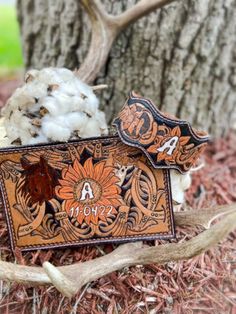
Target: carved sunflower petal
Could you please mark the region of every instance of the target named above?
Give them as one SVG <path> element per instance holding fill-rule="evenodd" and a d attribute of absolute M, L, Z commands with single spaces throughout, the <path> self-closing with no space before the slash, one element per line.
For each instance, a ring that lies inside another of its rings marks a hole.
<path fill-rule="evenodd" d="M 103 186 L 104 190 L 108 188 L 110 188 L 108 187 L 119 182 L 119 179 L 112 173 L 110 173 L 110 174 L 106 176 L 104 174 L 104 177 L 101 182 L 102 186 Z"/>
<path fill-rule="evenodd" d="M 92 178 L 94 178 L 95 168 L 92 161 L 92 157 L 88 159 L 87 159 L 85 163 L 84 164 L 84 169 L 86 172 L 87 177 Z"/>
<path fill-rule="evenodd" d="M 82 178 L 86 178 L 86 172 L 84 168 L 80 163 L 78 160 L 79 159 L 75 159 L 74 163 L 73 164 L 73 168 L 77 174 L 79 174 Z"/>
<path fill-rule="evenodd" d="M 113 172 L 114 169 L 111 167 L 105 167 L 101 178 L 100 178 L 102 181 L 103 183 L 103 180 L 114 175 Z"/>
<path fill-rule="evenodd" d="M 74 181 L 67 179 L 69 180 L 65 179 L 61 180 L 63 179 L 59 179 L 58 182 L 59 182 L 61 186 L 67 186 L 73 188 L 75 183 Z"/>
<path fill-rule="evenodd" d="M 104 169 L 105 165 L 105 161 L 100 161 L 100 162 L 96 164 L 94 168 L 94 172 L 93 176 L 94 180 L 98 181 L 102 183 L 102 181 L 101 181 L 104 176 L 105 178 Z"/>
<path fill-rule="evenodd" d="M 61 193 L 72 193 L 73 196 L 73 188 L 66 185 L 67 186 L 62 186 L 60 190 Z"/>
<path fill-rule="evenodd" d="M 62 174 L 62 178 L 66 180 L 71 182 L 72 183 L 76 182 L 78 179 L 78 175 L 74 170 L 72 167 L 73 166 L 69 166 L 68 168 L 63 169 Z"/>
<path fill-rule="evenodd" d="M 67 189 L 64 189 L 64 187 L 57 186 L 55 189 L 55 192 L 58 197 L 62 199 L 69 200 L 73 198 L 73 193 L 71 189 L 69 190 L 71 191 L 67 191 Z"/>
<path fill-rule="evenodd" d="M 120 189 L 118 186 L 114 185 L 113 185 L 108 188 L 110 189 L 106 189 L 103 193 L 102 195 L 104 196 L 102 197 L 110 198 L 114 198 L 114 195 L 118 194 Z"/>
<path fill-rule="evenodd" d="M 100 205 L 107 206 L 111 206 L 112 204 L 110 200 L 108 198 L 102 197 L 100 201 L 99 202 Z"/>

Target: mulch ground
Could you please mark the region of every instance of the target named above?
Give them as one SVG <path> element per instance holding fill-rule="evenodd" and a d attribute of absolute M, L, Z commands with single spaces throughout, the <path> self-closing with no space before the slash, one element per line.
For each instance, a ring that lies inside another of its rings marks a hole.
<path fill-rule="evenodd" d="M 111 314 L 116 313 L 169 313 L 174 314 L 207 313 L 236 314 L 236 232 L 232 232 L 227 238 L 215 248 L 190 260 L 176 263 L 171 262 L 163 266 L 155 265 L 130 267 L 121 271 L 115 272 L 87 285 L 71 300 L 64 297 L 52 287 L 45 286 L 33 288 L 14 283 L 0 282 L 0 313 L 103 313 Z M 232 133 L 225 139 L 219 139 L 210 144 L 203 157 L 205 167 L 193 173 L 193 182 L 186 196 L 186 207 L 192 207 L 196 209 L 208 207 L 218 204 L 228 204 L 236 201 L 236 135 Z M 19 264 L 28 265 L 41 265 L 45 261 L 49 261 L 57 266 L 86 261 L 99 256 L 104 252 L 109 252 L 113 249 L 113 245 L 72 249 L 38 251 L 23 253 L 19 251 L 12 253 L 9 247 L 9 241 L 2 209 L 0 209 L 0 252 L 2 260 L 15 261 Z M 203 230 L 200 227 L 193 228 L 177 229 L 177 241 L 187 240 Z M 0 88 L 0 103 L 7 97 Z M 148 243 L 151 245 L 160 245 L 159 241 Z"/>

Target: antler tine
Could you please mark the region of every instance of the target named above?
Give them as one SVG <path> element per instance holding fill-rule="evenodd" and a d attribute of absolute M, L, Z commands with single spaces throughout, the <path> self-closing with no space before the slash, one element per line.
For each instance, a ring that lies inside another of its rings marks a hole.
<path fill-rule="evenodd" d="M 82 64 L 78 71 L 78 77 L 82 80 L 87 83 L 93 82 L 102 67 L 105 63 L 114 40 L 116 38 L 118 30 L 117 26 L 112 22 L 112 17 L 108 15 L 99 0 L 82 0 L 82 3 L 89 16 L 91 22 L 92 30 L 92 34 L 91 41 L 89 49 L 87 56 L 85 60 Z"/>
<path fill-rule="evenodd" d="M 102 67 L 103 67 L 107 59 L 113 43 L 119 33 L 129 25 L 144 16 L 157 9 L 161 8 L 170 3 L 177 0 L 141 0 L 131 8 L 117 16 L 110 15 L 106 11 L 99 0 L 82 0 L 82 3 L 90 18 L 92 29 L 92 38 L 87 56 L 78 71 L 78 77 L 86 83 L 90 83 L 94 81 Z"/>
<path fill-rule="evenodd" d="M 189 225 L 189 226 L 193 225 L 197 226 L 198 225 L 204 227 L 205 229 L 209 229 L 213 221 L 218 218 L 224 215 L 234 212 L 236 209 L 236 204 L 232 204 L 228 205 L 214 206 L 211 208 L 197 210 L 197 216 L 195 210 L 191 210 L 179 212 L 175 213 L 175 224 L 178 226 L 184 226 Z"/>
<path fill-rule="evenodd" d="M 56 267 L 46 261 L 42 267 L 36 267 L 17 265 L 7 262 L 0 261 L 0 279 L 14 281 L 31 285 L 40 284 L 52 284 L 65 296 L 71 297 L 80 290 L 82 286 L 111 272 L 134 265 L 155 263 L 162 264 L 171 261 L 177 261 L 190 258 L 199 254 L 211 247 L 215 245 L 230 233 L 236 226 L 236 203 L 223 206 L 214 209 L 198 211 L 185 211 L 183 216 L 181 212 L 175 213 L 175 220 L 177 225 L 181 226 L 185 224 L 190 225 L 207 225 L 217 217 L 227 214 L 221 221 L 188 241 L 179 243 L 172 243 L 155 247 L 151 247 L 145 246 L 140 242 L 121 245 L 111 253 L 93 260 L 66 266 Z M 200 216 L 204 219 L 194 219 Z"/>
<path fill-rule="evenodd" d="M 124 29 L 128 26 L 144 16 L 173 2 L 177 0 L 140 0 L 137 4 L 132 7 L 119 15 L 114 17 L 115 22 L 119 25 L 120 30 Z"/>
<path fill-rule="evenodd" d="M 69 298 L 73 297 L 73 295 L 77 293 L 78 288 L 74 283 L 74 282 L 67 278 L 59 269 L 48 262 L 44 262 L 43 265 L 43 267 L 46 273 L 50 279 L 52 284 L 56 287 L 58 291 L 59 291 L 65 296 Z"/>

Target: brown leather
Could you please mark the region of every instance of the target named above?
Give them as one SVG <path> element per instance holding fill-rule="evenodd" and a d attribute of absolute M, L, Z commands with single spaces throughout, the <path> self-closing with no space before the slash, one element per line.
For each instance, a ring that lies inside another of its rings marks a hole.
<path fill-rule="evenodd" d="M 155 169 L 151 166 L 146 157 L 139 149 L 123 144 L 117 136 L 82 140 L 63 144 L 25 146 L 0 150 L 0 175 L 1 187 L 9 230 L 12 248 L 17 247 L 26 250 L 107 242 L 118 242 L 148 239 L 169 238 L 174 237 L 174 230 L 171 197 L 169 177 L 169 170 L 161 169 Z"/>
<path fill-rule="evenodd" d="M 158 110 L 151 100 L 144 98 L 133 93 L 131 93 L 119 115 L 114 121 L 114 124 L 122 141 L 126 144 L 141 149 L 150 161 L 154 168 L 161 168 L 176 169 L 183 173 L 189 170 L 195 163 L 198 158 L 205 148 L 209 139 L 208 135 L 204 132 L 200 132 L 193 129 L 188 122 L 184 121 L 163 113 Z"/>

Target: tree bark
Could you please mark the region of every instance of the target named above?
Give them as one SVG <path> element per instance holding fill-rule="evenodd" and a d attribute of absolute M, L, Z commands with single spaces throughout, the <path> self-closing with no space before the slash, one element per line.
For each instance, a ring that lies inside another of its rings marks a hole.
<path fill-rule="evenodd" d="M 135 90 L 144 96 L 152 99 L 159 109 L 166 111 L 190 122 L 196 127 L 209 131 L 212 135 L 217 136 L 225 134 L 236 122 L 236 0 L 179 0 L 158 11 L 154 12 L 138 21 L 123 32 L 115 42 L 105 66 L 97 78 L 96 83 L 108 83 L 109 89 L 101 93 L 101 108 L 106 111 L 108 121 L 110 122 L 122 106 L 130 90 Z M 78 68 L 83 61 L 87 52 L 90 38 L 90 24 L 86 13 L 78 0 L 18 0 L 17 6 L 22 38 L 25 63 L 26 68 L 39 68 L 51 66 L 66 67 L 73 69 Z M 138 0 L 104 0 L 103 4 L 107 11 L 112 14 L 120 13 L 133 5 Z"/>

